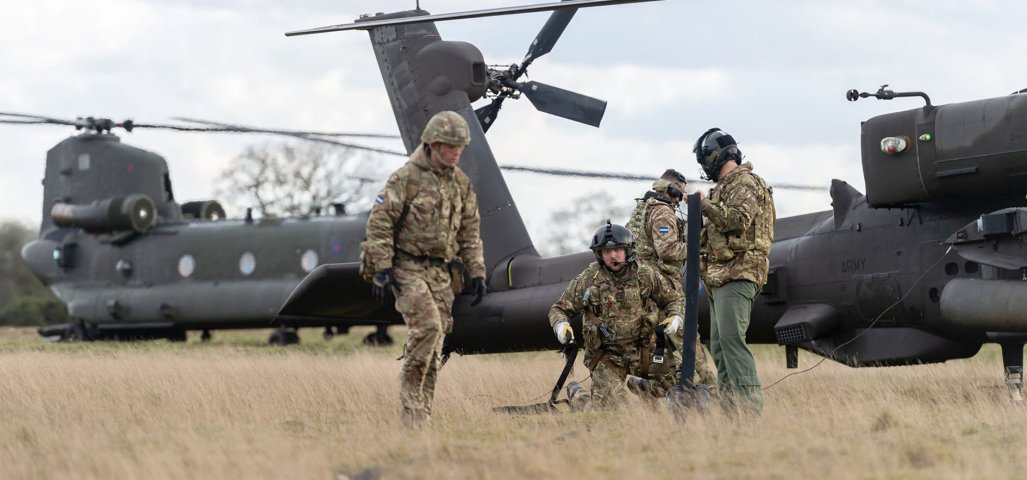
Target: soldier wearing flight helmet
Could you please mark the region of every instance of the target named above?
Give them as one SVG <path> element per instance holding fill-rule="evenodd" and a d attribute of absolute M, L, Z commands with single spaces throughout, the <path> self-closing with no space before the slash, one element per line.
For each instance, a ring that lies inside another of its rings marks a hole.
<path fill-rule="evenodd" d="M 683 294 L 648 264 L 638 262 L 635 257 L 633 236 L 627 228 L 607 222 L 593 234 L 591 244 L 596 260 L 570 282 L 562 296 L 550 309 L 549 318 L 558 339 L 563 344 L 575 341 L 575 335 L 569 321 L 582 313 L 581 337 L 584 341 L 585 356 L 584 363 L 591 373 L 592 392 L 585 392 L 574 382 L 567 388 L 572 408 L 580 408 L 590 404 L 603 408 L 617 406 L 626 394 L 625 382 L 631 375 L 636 380 L 628 387 L 645 398 L 655 399 L 665 396 L 668 389 L 674 386 L 675 363 L 662 358 L 654 362 L 651 346 L 652 333 L 657 325 L 682 321 Z"/>
<path fill-rule="evenodd" d="M 776 215 L 771 191 L 762 178 L 753 173 L 751 163 L 745 162 L 734 138 L 718 128 L 711 128 L 696 140 L 693 150 L 706 178 L 716 183 L 707 200 L 703 198 L 702 211 L 705 220 L 701 236 L 701 274 L 705 284 L 710 307 L 711 329 L 710 333 L 711 353 L 717 368 L 721 405 L 730 412 L 739 408 L 755 412 L 761 411 L 763 403 L 760 382 L 752 353 L 744 341 L 755 296 L 766 282 L 769 268 L 769 257 Z"/>

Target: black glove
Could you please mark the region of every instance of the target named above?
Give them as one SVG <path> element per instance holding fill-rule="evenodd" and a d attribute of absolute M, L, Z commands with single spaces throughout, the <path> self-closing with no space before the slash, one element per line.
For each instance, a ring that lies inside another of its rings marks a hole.
<path fill-rule="evenodd" d="M 399 287 L 392 269 L 385 270 L 376 272 L 374 276 L 372 288 L 372 295 L 379 303 L 386 304 L 393 302 L 393 288 L 398 291 Z"/>
<path fill-rule="evenodd" d="M 487 287 L 485 281 L 483 277 L 474 277 L 471 281 L 471 291 L 475 296 L 475 300 L 471 304 L 472 307 L 480 304 L 483 298 L 487 293 Z"/>

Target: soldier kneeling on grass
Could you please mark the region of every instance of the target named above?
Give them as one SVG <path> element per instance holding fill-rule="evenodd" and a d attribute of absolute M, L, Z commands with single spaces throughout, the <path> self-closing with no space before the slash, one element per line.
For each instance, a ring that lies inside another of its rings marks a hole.
<path fill-rule="evenodd" d="M 592 380 L 592 392 L 587 392 L 574 381 L 567 388 L 572 410 L 591 405 L 600 408 L 613 408 L 624 399 L 628 389 L 645 399 L 654 401 L 664 397 L 667 391 L 677 383 L 678 367 L 672 341 L 663 346 L 662 356 L 657 350 L 657 327 L 661 325 L 666 339 L 678 337 L 682 329 L 683 294 L 649 265 L 636 261 L 633 236 L 627 228 L 607 222 L 592 236 L 591 247 L 597 260 L 570 282 L 562 296 L 550 309 L 549 320 L 559 341 L 564 344 L 574 341 L 574 332 L 568 320 L 583 313 L 582 328 L 585 353 L 584 361 Z"/>

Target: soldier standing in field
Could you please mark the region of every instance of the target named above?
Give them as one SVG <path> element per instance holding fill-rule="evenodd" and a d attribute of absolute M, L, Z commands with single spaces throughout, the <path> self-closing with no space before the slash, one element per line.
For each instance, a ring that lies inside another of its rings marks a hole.
<path fill-rule="evenodd" d="M 629 379 L 628 388 L 646 399 L 662 398 L 675 383 L 673 379 L 677 366 L 666 352 L 654 351 L 651 339 L 658 324 L 668 329 L 675 324 L 680 328 L 684 295 L 649 265 L 635 260 L 633 235 L 626 227 L 608 223 L 594 233 L 591 244 L 596 260 L 570 282 L 562 296 L 549 310 L 549 320 L 559 341 L 564 344 L 575 341 L 570 319 L 582 313 L 582 331 L 585 353 L 584 364 L 591 371 L 592 391 L 588 394 L 573 383 L 568 387 L 568 396 L 575 410 L 590 404 L 604 409 L 616 406 L 625 396 L 625 380 Z"/>
<path fill-rule="evenodd" d="M 636 201 L 636 206 L 631 215 L 627 226 L 635 238 L 638 259 L 649 264 L 683 294 L 680 280 L 687 254 L 687 247 L 683 234 L 686 224 L 674 214 L 679 203 L 684 197 L 686 182 L 685 177 L 675 170 L 669 168 L 653 183 L 652 190 Z M 710 369 L 706 352 L 697 334 L 695 370 L 699 383 L 707 385 L 711 391 L 716 392 L 717 379 L 716 374 Z M 683 341 L 683 330 L 680 324 L 671 327 L 666 333 L 678 341 Z M 675 352 L 676 348 L 671 348 L 670 352 Z"/>
<path fill-rule="evenodd" d="M 479 234 L 480 218 L 476 196 L 469 179 L 457 165 L 463 150 L 470 142 L 470 133 L 465 119 L 453 111 L 444 111 L 436 114 L 429 120 L 421 137 L 422 143 L 413 153 L 406 164 L 393 173 L 375 199 L 367 224 L 367 241 L 362 245 L 361 262 L 366 279 L 373 271 L 372 292 L 377 301 L 387 304 L 393 300 L 409 329 L 401 375 L 400 395 L 404 425 L 419 426 L 430 420 L 434 390 L 439 370 L 444 337 L 452 330 L 452 307 L 454 298 L 449 262 L 460 259 L 472 278 L 471 290 L 476 297 L 471 306 L 479 304 L 486 293 L 483 249 Z"/>
<path fill-rule="evenodd" d="M 763 179 L 753 173 L 751 163 L 742 161 L 742 155 L 733 137 L 717 128 L 712 128 L 704 133 L 695 144 L 693 150 L 706 178 L 717 183 L 702 204 L 702 213 L 706 219 L 701 236 L 702 267 L 701 272 L 709 300 L 711 323 L 710 339 L 712 355 L 718 371 L 721 405 L 731 412 L 739 407 L 759 413 L 762 409 L 763 399 L 753 354 L 746 344 L 745 338 L 755 297 L 766 282 L 776 214 L 771 191 Z"/>

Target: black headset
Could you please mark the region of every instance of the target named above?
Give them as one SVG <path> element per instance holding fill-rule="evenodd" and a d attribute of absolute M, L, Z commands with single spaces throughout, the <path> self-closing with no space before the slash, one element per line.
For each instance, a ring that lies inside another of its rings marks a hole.
<path fill-rule="evenodd" d="M 678 189 L 672 184 L 668 186 L 666 191 L 669 196 L 678 201 L 682 200 L 684 197 L 684 192 Z M 678 183 L 683 184 L 687 183 L 685 177 L 678 172 L 674 171 L 675 177 L 674 182 Z"/>

